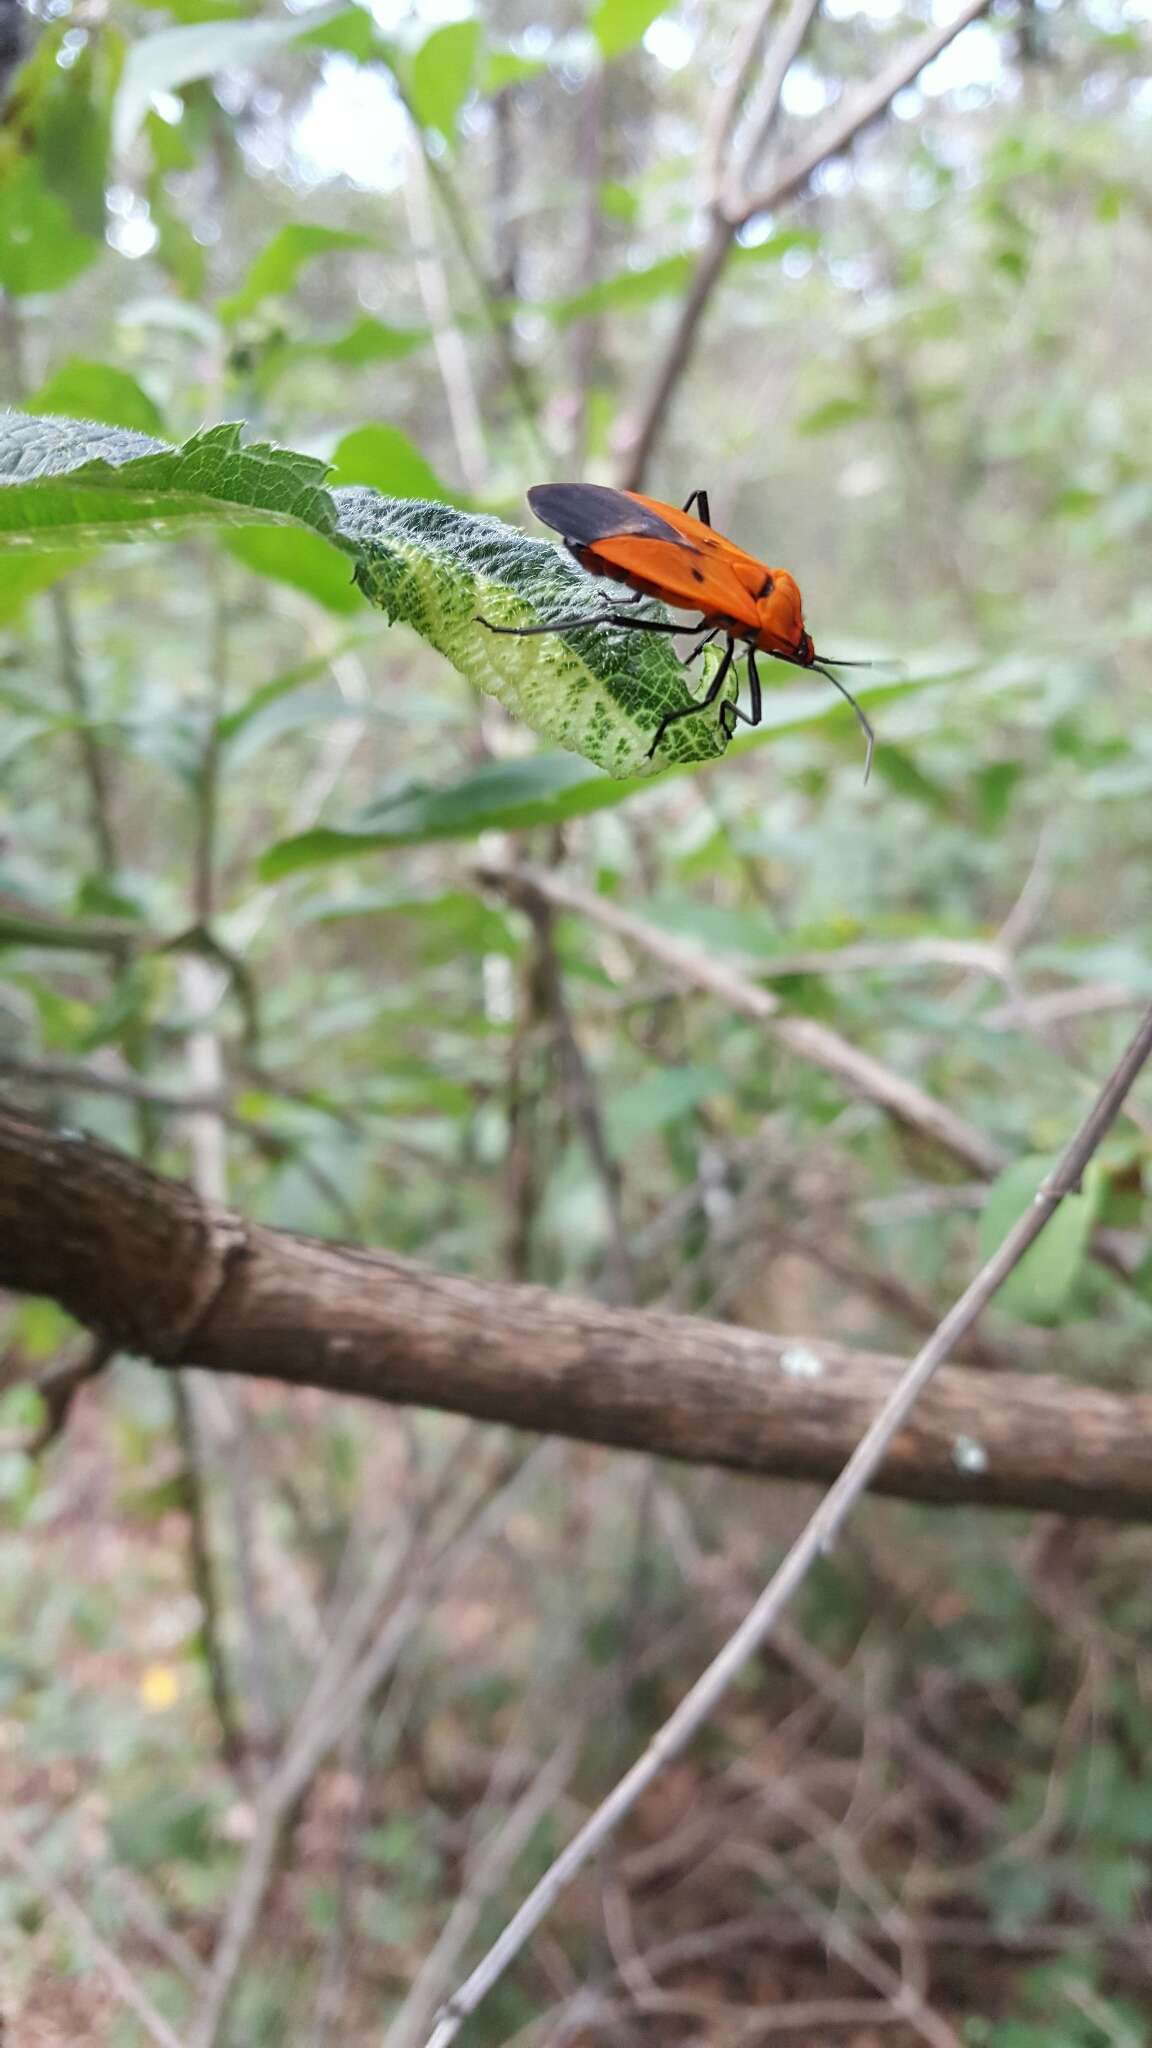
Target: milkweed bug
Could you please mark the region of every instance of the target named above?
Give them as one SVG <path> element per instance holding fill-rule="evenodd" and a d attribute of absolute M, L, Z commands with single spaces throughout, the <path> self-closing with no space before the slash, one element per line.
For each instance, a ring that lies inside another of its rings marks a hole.
<path fill-rule="evenodd" d="M 746 648 L 750 708 L 746 713 L 730 698 L 721 703 L 720 718 L 730 738 L 737 720 L 756 727 L 762 720 L 762 686 L 755 659 L 758 652 L 825 676 L 853 708 L 867 743 L 865 781 L 870 771 L 875 743 L 873 728 L 855 698 L 818 658 L 804 623 L 800 592 L 789 571 L 764 565 L 712 529 L 707 491 L 694 490 L 681 510 L 635 493 L 586 483 L 533 486 L 526 495 L 536 517 L 561 535 L 565 545 L 586 572 L 628 585 L 637 594 L 701 613 L 694 629 L 669 622 L 630 618 L 616 607 L 591 615 L 565 617 L 544 625 L 511 628 L 480 619 L 491 631 L 523 636 L 602 625 L 673 634 L 691 630 L 704 633 L 685 663 L 692 663 L 712 640 L 724 636 L 724 656 L 703 699 L 665 714 L 648 751 L 651 759 L 670 725 L 715 702 L 736 658 L 737 642 Z M 836 663 L 840 666 L 864 666 L 868 663 Z"/>

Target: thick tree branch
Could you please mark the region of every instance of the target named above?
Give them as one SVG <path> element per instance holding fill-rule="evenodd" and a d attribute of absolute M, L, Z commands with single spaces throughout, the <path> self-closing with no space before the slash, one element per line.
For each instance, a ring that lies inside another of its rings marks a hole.
<path fill-rule="evenodd" d="M 0 1286 L 52 1296 L 101 1338 L 164 1364 L 251 1375 L 384 1401 L 435 1407 L 526 1428 L 788 1478 L 822 1479 L 838 1472 L 899 1375 L 902 1362 L 825 1342 L 807 1345 L 691 1318 L 616 1310 L 542 1289 L 480 1282 L 404 1259 L 252 1226 L 101 1144 L 47 1128 L 9 1108 L 0 1109 Z M 944 1368 L 925 1395 L 882 1467 L 878 1489 L 900 1496 L 1152 1520 L 1152 1396 L 1124 1396 L 1047 1377 Z"/>

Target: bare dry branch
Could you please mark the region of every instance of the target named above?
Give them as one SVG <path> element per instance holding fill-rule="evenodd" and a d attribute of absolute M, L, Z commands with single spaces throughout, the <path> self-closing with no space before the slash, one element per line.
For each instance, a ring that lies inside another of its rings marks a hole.
<path fill-rule="evenodd" d="M 821 126 L 808 146 L 783 162 L 769 183 L 757 192 L 726 196 L 722 209 L 715 212 L 664 355 L 652 379 L 620 479 L 627 488 L 642 488 L 675 392 L 690 362 L 701 325 L 738 230 L 760 214 L 775 212 L 806 189 L 815 171 L 846 151 L 864 131 L 885 114 L 898 93 L 912 84 L 918 76 L 960 33 L 988 9 L 991 0 L 965 0 L 955 17 L 928 30 L 887 66 L 870 86 L 850 98 L 842 110 Z M 748 67 L 738 72 L 735 99 L 730 112 L 734 121 Z M 799 48 L 799 41 L 788 42 L 786 24 L 779 47 L 783 51 Z M 796 24 L 804 8 L 795 8 Z"/>
<path fill-rule="evenodd" d="M 25 1842 L 16 1827 L 0 1815 L 0 1854 L 17 1869 L 24 1881 L 70 1929 L 87 1951 L 122 2003 L 133 2013 L 151 2040 L 160 2048 L 182 2048 L 181 2042 L 118 1955 L 105 1942 L 82 1906 L 45 1866 L 38 1855 Z"/>
<path fill-rule="evenodd" d="M 540 868 L 486 866 L 478 870 L 479 881 L 527 907 L 541 900 L 577 914 L 620 937 L 672 971 L 680 981 L 715 996 L 733 1010 L 766 1024 L 774 1036 L 800 1057 L 832 1074 L 849 1092 L 869 1100 L 966 1167 L 989 1179 L 1003 1169 L 1007 1159 L 999 1147 L 922 1089 L 816 1020 L 784 1014 L 778 996 L 697 946 L 665 932 L 604 897 Z"/>
<path fill-rule="evenodd" d="M 678 1757 L 701 1730 L 744 1665 L 765 1642 L 818 1559 L 833 1548 L 841 1530 L 945 1358 L 978 1317 L 1071 1192 L 1120 1111 L 1125 1098 L 1152 1053 L 1152 1012 L 1150 1008 L 1113 1072 L 1031 1204 L 912 1361 L 753 1606 L 648 1745 L 528 1895 L 505 1929 L 445 2008 L 426 2048 L 446 2048 L 535 1932 L 572 1881 L 589 1863 L 669 1762 Z M 909 1986 L 900 1986 L 908 2017 L 925 2037 L 951 2041 L 953 2034 L 919 2004 Z"/>
<path fill-rule="evenodd" d="M 269 1230 L 202 1203 L 186 1185 L 159 1177 L 113 1149 L 0 1108 L 0 1286 L 51 1296 L 97 1335 L 166 1367 L 188 1364 L 396 1403 L 434 1407 L 529 1429 L 792 1478 L 828 1478 L 837 1471 L 901 1371 L 901 1361 L 824 1341 L 809 1344 L 697 1319 L 610 1307 L 536 1288 L 482 1282 L 395 1256 Z M 906 1497 L 1038 1508 L 1142 1520 L 1152 1515 L 1148 1444 L 1152 1434 L 1152 1395 L 1127 1396 L 1038 1374 L 1001 1374 L 991 1400 L 986 1374 L 958 1367 L 945 1370 L 875 1476 L 877 1489 Z"/>

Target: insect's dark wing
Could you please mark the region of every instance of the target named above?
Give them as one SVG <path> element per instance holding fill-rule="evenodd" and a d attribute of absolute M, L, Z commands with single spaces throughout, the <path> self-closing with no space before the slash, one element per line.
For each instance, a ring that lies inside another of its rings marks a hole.
<path fill-rule="evenodd" d="M 607 539 L 629 537 L 657 540 L 696 553 L 694 545 L 669 524 L 628 495 L 605 486 L 578 484 L 557 484 L 532 487 L 526 495 L 535 515 L 569 542 L 586 546 Z"/>

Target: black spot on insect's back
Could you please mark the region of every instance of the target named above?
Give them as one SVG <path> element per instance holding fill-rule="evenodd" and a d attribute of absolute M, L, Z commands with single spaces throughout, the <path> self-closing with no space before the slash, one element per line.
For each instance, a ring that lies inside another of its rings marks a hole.
<path fill-rule="evenodd" d="M 693 567 L 691 572 L 693 580 L 702 585 L 706 580 L 703 572 Z"/>
<path fill-rule="evenodd" d="M 767 573 L 761 586 L 756 595 L 758 600 L 766 597 L 771 594 L 774 588 L 774 579 L 771 573 Z"/>

